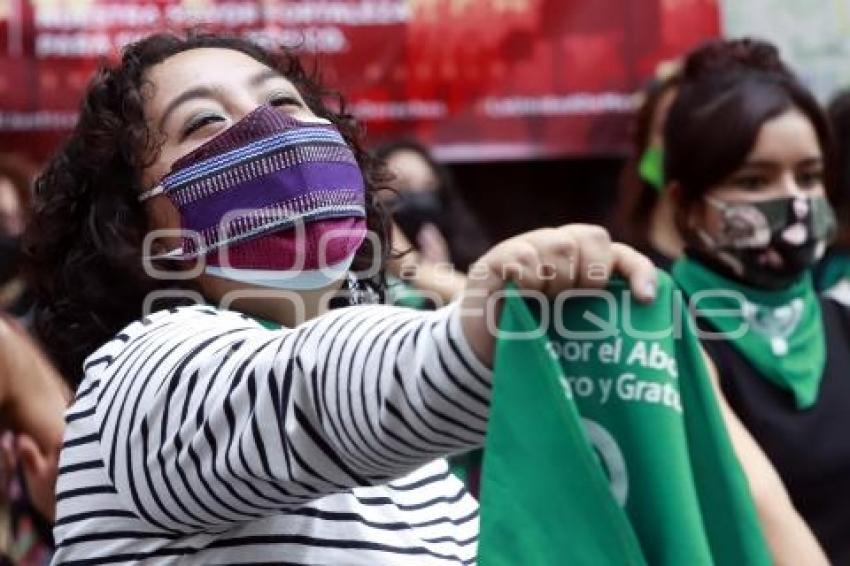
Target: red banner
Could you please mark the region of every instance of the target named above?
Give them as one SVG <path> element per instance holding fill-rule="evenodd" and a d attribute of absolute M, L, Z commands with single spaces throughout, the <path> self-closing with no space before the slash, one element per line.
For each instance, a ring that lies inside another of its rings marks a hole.
<path fill-rule="evenodd" d="M 93 0 L 0 0 L 0 151 L 23 151 L 42 159 L 73 125 L 81 91 L 100 60 L 114 56 L 121 46 L 151 32 L 201 26 L 276 44 L 296 46 L 308 57 L 318 58 L 326 82 L 346 94 L 353 111 L 366 123 L 372 143 L 401 136 L 417 138 L 433 146 L 440 157 L 449 160 L 481 160 L 620 153 L 626 146 L 626 118 L 633 105 L 632 93 L 651 75 L 658 61 L 675 57 L 704 39 L 718 35 L 719 18 L 716 0 L 161 0 L 156 2 Z"/>

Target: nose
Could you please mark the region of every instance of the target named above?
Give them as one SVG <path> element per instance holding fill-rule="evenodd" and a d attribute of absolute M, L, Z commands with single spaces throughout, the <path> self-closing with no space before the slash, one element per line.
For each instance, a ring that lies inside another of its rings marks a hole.
<path fill-rule="evenodd" d="M 798 182 L 796 175 L 793 171 L 788 171 L 783 174 L 781 180 L 781 191 L 784 196 L 794 197 L 803 196 L 806 194 L 805 192 Z"/>
<path fill-rule="evenodd" d="M 262 105 L 263 103 L 254 98 L 250 93 L 246 92 L 237 95 L 233 95 L 229 103 L 230 108 L 228 108 L 233 122 L 237 122 L 239 121 Z"/>
<path fill-rule="evenodd" d="M 261 106 L 270 104 L 267 101 L 255 99 L 249 95 L 243 95 L 233 99 L 229 104 L 229 110 L 233 123 L 237 122 Z M 315 115 L 305 108 L 295 112 L 290 112 L 292 116 L 302 122 L 309 123 L 330 124 L 330 121 Z M 288 112 L 282 108 L 272 107 L 283 113 Z"/>

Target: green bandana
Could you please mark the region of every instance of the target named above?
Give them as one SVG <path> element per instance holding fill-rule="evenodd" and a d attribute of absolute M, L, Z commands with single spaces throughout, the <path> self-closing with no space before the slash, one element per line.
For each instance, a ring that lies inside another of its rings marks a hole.
<path fill-rule="evenodd" d="M 399 278 L 389 274 L 386 276 L 387 282 L 387 293 L 388 303 L 397 306 L 406 307 L 419 310 L 430 310 L 434 307 L 429 307 L 430 302 L 427 297 L 410 284 Z"/>
<path fill-rule="evenodd" d="M 624 281 L 612 281 L 607 298 L 579 296 L 540 312 L 510 292 L 505 300 L 496 349 L 493 392 L 484 456 L 478 564 L 484 566 L 547 565 L 574 564 L 608 566 L 666 566 L 728 564 L 766 565 L 771 563 L 743 472 L 732 450 L 693 328 L 685 311 L 669 277 L 660 273 L 657 300 L 650 306 L 630 301 Z M 529 333 L 540 326 L 545 332 L 524 339 L 516 337 L 517 332 Z"/>
<path fill-rule="evenodd" d="M 659 193 L 663 190 L 665 182 L 664 177 L 664 156 L 663 151 L 660 147 L 654 146 L 650 146 L 645 151 L 640 161 L 638 170 L 641 178 L 656 189 Z"/>
<path fill-rule="evenodd" d="M 797 281 L 785 289 L 773 291 L 748 287 L 722 276 L 695 260 L 685 257 L 674 264 L 671 275 L 691 299 L 692 304 L 714 329 L 722 333 L 730 333 L 728 340 L 764 377 L 778 386 L 791 392 L 799 409 L 808 408 L 816 401 L 826 360 L 825 339 L 820 306 L 810 275 L 806 273 Z M 737 296 L 728 292 L 712 293 L 716 290 L 736 292 Z M 748 330 L 741 329 L 748 324 Z"/>
<path fill-rule="evenodd" d="M 836 285 L 844 279 L 850 279 L 850 253 L 844 252 L 835 252 L 829 254 L 816 266 L 814 274 L 816 288 L 820 291 L 827 291 Z"/>

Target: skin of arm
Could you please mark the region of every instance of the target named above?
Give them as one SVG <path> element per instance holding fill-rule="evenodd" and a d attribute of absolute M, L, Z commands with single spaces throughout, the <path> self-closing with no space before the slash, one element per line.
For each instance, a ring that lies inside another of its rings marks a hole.
<path fill-rule="evenodd" d="M 764 534 L 770 547 L 774 562 L 778 566 L 790 566 L 802 564 L 813 566 L 827 566 L 829 562 L 811 530 L 796 510 L 784 485 L 776 470 L 755 440 L 750 434 L 728 404 L 719 386 L 718 370 L 703 350 L 703 357 L 710 374 L 714 391 L 720 405 L 721 412 L 736 454 L 745 472 Z"/>
<path fill-rule="evenodd" d="M 54 494 L 58 459 L 65 424 L 63 415 L 70 397 L 70 393 L 55 370 L 24 331 L 13 320 L 0 317 L 0 409 L 5 427 L 9 427 L 15 438 L 2 447 L 4 460 L 8 463 L 21 462 L 30 495 L 37 509 L 49 520 L 53 520 L 55 512 Z"/>

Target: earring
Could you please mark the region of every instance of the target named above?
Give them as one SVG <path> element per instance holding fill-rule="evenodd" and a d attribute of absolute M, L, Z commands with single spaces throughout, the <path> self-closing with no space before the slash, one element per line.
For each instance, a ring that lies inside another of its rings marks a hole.
<path fill-rule="evenodd" d="M 370 287 L 359 281 L 352 272 L 348 272 L 346 281 L 348 294 L 348 299 L 349 305 L 377 304 L 379 300 L 378 294 Z"/>

